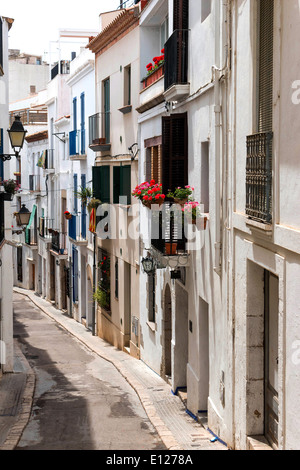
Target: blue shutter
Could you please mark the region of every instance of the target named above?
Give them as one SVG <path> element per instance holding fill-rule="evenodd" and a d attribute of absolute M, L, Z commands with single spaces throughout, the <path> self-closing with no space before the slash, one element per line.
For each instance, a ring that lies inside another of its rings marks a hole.
<path fill-rule="evenodd" d="M 1 127 L 0 132 L 0 154 L 3 154 L 4 152 L 3 135 L 3 130 Z M 0 180 L 2 181 L 4 178 L 4 171 L 3 162 L 0 158 Z M 1 23 L 1 18 L 0 21 Z"/>
<path fill-rule="evenodd" d="M 84 155 L 85 153 L 85 93 L 83 92 L 80 97 L 81 103 L 81 145 L 81 154 Z"/>
<path fill-rule="evenodd" d="M 86 237 L 86 218 L 87 214 L 86 211 L 86 207 L 83 203 L 81 207 L 82 212 L 81 225 L 81 232 L 82 238 L 85 239 Z M 81 176 L 81 184 L 82 188 L 86 188 L 86 176 L 87 175 L 83 174 Z"/>
<path fill-rule="evenodd" d="M 74 174 L 73 178 L 74 180 L 74 213 L 77 214 L 78 210 L 78 199 L 75 193 L 77 193 L 78 189 L 78 178 L 77 174 Z"/>
<path fill-rule="evenodd" d="M 77 98 L 75 98 L 77 97 L 73 98 L 73 130 L 77 130 Z"/>
<path fill-rule="evenodd" d="M 73 282 L 73 302 L 77 302 L 78 300 L 78 253 L 77 249 L 73 246 L 72 245 L 72 250 L 73 268 L 72 272 Z"/>

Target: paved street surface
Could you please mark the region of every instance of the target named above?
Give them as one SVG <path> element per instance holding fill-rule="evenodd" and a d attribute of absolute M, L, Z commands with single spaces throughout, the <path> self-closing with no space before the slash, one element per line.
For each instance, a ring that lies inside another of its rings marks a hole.
<path fill-rule="evenodd" d="M 16 372 L 26 374 L 26 383 L 24 393 L 20 395 L 21 405 L 19 418 L 12 428 L 1 433 L 1 423 L 5 418 L 0 417 L 0 449 L 49 449 L 150 450 L 227 450 L 226 446 L 214 438 L 212 434 L 187 414 L 185 406 L 179 397 L 172 394 L 171 387 L 143 362 L 116 348 L 100 338 L 91 334 L 84 326 L 57 309 L 47 301 L 37 296 L 31 291 L 14 287 L 15 325 L 15 341 L 18 341 L 14 352 L 17 357 Z M 14 380 L 11 386 L 6 381 L 6 398 L 21 379 L 14 373 Z M 16 410 L 11 402 L 10 409 Z"/>
<path fill-rule="evenodd" d="M 36 373 L 36 385 L 31 418 L 16 449 L 52 450 L 57 449 L 90 449 L 121 450 L 166 449 L 147 416 L 135 392 L 113 365 L 91 352 L 43 313 L 22 295 L 15 294 L 14 308 L 15 312 L 15 326 L 14 333 L 29 363 Z"/>

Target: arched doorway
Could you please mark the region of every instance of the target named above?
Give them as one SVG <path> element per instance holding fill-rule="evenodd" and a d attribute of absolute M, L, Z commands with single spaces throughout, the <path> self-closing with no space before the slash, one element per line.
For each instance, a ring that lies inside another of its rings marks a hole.
<path fill-rule="evenodd" d="M 161 366 L 162 377 L 169 381 L 171 375 L 171 371 L 172 359 L 171 361 L 172 351 L 171 345 L 172 337 L 172 313 L 171 292 L 170 287 L 171 286 L 167 285 L 165 290 L 164 299 L 164 304 L 163 327 L 163 333 L 162 356 L 162 368 Z"/>

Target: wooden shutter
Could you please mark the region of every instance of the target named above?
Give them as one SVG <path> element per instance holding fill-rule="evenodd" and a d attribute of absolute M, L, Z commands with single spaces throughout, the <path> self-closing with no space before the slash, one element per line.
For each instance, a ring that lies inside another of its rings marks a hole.
<path fill-rule="evenodd" d="M 1 127 L 0 132 L 0 154 L 2 154 L 4 153 L 3 136 L 3 130 Z M 4 163 L 0 158 L 0 180 L 1 182 L 4 178 L 4 167 L 3 163 Z M 1 25 L 1 21 L 0 19 L 0 23 Z"/>
<path fill-rule="evenodd" d="M 120 189 L 120 166 L 114 166 L 113 169 L 113 202 L 114 204 L 118 204 L 119 203 Z"/>
<path fill-rule="evenodd" d="M 151 148 L 151 179 L 155 179 L 155 182 L 160 184 L 162 181 L 162 167 L 161 154 L 162 154 L 161 150 L 161 146 L 156 146 Z"/>
<path fill-rule="evenodd" d="M 146 148 L 145 157 L 145 181 L 147 181 L 149 182 L 151 178 L 151 148 Z"/>
<path fill-rule="evenodd" d="M 78 211 L 78 199 L 76 193 L 78 190 L 78 178 L 77 174 L 74 174 L 73 179 L 74 177 L 74 213 L 77 213 Z"/>
<path fill-rule="evenodd" d="M 73 130 L 77 130 L 77 98 L 75 98 L 77 97 L 73 98 Z"/>
<path fill-rule="evenodd" d="M 189 27 L 189 0 L 174 0 L 174 4 L 173 25 L 173 30 L 177 30 L 188 29 Z"/>
<path fill-rule="evenodd" d="M 271 132 L 273 127 L 273 39 L 274 17 L 274 0 L 260 0 L 259 5 L 259 81 L 258 85 L 259 89 L 258 118 L 258 132 Z"/>
<path fill-rule="evenodd" d="M 169 189 L 173 190 L 177 187 L 182 187 L 188 184 L 188 141 L 187 118 L 187 113 L 182 114 L 176 114 L 162 118 L 163 141 L 162 148 L 162 165 L 163 173 L 162 177 L 163 183 L 163 192 L 166 193 Z"/>
<path fill-rule="evenodd" d="M 98 199 L 103 203 L 110 203 L 110 166 L 100 166 L 98 167 L 93 167 L 92 173 L 93 185 L 93 196 Z"/>

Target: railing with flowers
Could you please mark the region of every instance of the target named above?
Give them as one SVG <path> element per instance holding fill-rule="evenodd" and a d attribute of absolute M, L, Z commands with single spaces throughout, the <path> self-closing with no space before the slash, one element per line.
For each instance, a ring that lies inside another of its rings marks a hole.
<path fill-rule="evenodd" d="M 19 182 L 16 180 L 10 179 L 2 181 L 2 184 L 6 193 L 10 194 L 12 196 L 16 193 L 20 191 L 21 188 Z"/>
<path fill-rule="evenodd" d="M 157 80 L 164 75 L 164 66 L 165 62 L 164 49 L 161 50 L 162 55 L 154 57 L 153 60 L 153 64 L 152 62 L 148 63 L 146 67 L 147 71 L 147 76 L 143 78 L 142 82 L 143 84 L 143 88 L 145 88 L 149 86 Z"/>
<path fill-rule="evenodd" d="M 145 207 L 151 208 L 151 204 L 157 204 L 161 205 L 164 201 L 166 197 L 166 195 L 162 193 L 162 184 L 155 183 L 155 180 L 151 180 L 150 182 L 144 182 L 141 184 L 136 186 L 132 193 L 132 196 L 140 200 Z"/>

